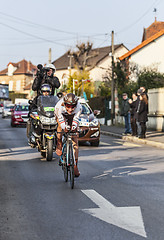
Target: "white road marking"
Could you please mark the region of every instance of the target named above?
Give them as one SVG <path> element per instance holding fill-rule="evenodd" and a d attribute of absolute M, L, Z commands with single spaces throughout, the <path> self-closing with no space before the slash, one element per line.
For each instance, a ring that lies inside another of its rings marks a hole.
<path fill-rule="evenodd" d="M 100 208 L 82 209 L 81 210 L 97 218 L 110 224 L 115 225 L 126 230 L 134 233 L 143 237 L 147 238 L 147 237 L 144 226 L 141 210 L 139 206 L 131 207 L 116 207 L 104 198 L 94 190 L 90 189 L 92 190 L 81 190 L 84 194 L 94 202 Z"/>

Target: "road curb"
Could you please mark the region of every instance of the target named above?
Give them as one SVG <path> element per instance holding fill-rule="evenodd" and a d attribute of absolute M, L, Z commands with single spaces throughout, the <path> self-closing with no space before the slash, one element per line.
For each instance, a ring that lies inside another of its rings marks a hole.
<path fill-rule="evenodd" d="M 101 134 L 115 137 L 122 139 L 126 141 L 135 142 L 135 143 L 144 144 L 150 146 L 159 148 L 164 149 L 164 143 L 152 141 L 145 139 L 138 139 L 137 137 L 129 136 L 123 136 L 120 134 L 110 132 L 102 131 L 101 130 Z"/>

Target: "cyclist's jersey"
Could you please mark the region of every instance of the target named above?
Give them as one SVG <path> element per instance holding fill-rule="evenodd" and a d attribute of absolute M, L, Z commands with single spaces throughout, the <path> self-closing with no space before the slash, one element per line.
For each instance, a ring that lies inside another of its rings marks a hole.
<path fill-rule="evenodd" d="M 72 113 L 73 114 L 68 114 L 64 105 L 64 101 L 63 98 L 59 101 L 58 102 L 55 107 L 55 112 L 54 112 L 58 119 L 62 129 L 65 129 L 65 127 L 68 123 L 69 126 L 75 125 L 77 127 L 79 122 L 79 118 L 82 110 L 82 107 L 80 103 L 78 101 L 77 105 Z"/>

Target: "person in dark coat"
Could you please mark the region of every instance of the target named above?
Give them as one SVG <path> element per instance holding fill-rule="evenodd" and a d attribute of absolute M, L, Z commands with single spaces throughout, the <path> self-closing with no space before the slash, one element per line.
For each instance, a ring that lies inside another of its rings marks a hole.
<path fill-rule="evenodd" d="M 123 93 L 122 97 L 123 95 L 123 98 L 121 108 L 121 116 L 124 116 L 125 124 L 125 134 L 131 134 L 132 132 L 131 126 L 130 113 L 130 108 L 129 99 L 127 93 Z"/>
<path fill-rule="evenodd" d="M 140 136 L 141 134 L 141 126 L 139 122 L 138 121 L 138 115 L 137 111 L 140 100 L 140 96 L 143 92 L 142 89 L 138 89 L 137 92 L 137 99 L 135 105 L 134 113 L 134 117 L 136 121 L 137 129 L 137 135 Z"/>
<path fill-rule="evenodd" d="M 136 119 L 137 123 L 141 126 L 141 132 L 138 132 L 138 137 L 141 138 L 145 138 L 146 136 L 146 123 L 148 120 L 148 100 L 146 96 L 146 94 L 142 93 L 141 93 L 139 97 L 139 99 L 138 103 L 136 107 Z"/>
<path fill-rule="evenodd" d="M 41 95 L 40 90 L 42 85 L 46 83 L 47 84 L 49 84 L 52 90 L 51 95 L 54 95 L 55 89 L 60 87 L 60 83 L 59 79 L 55 76 L 54 75 L 54 74 L 56 70 L 55 66 L 53 64 L 49 64 L 44 67 L 40 64 L 36 67 L 38 67 L 38 70 L 36 76 L 32 85 L 32 89 L 33 91 L 37 91 L 37 96 Z"/>
<path fill-rule="evenodd" d="M 36 76 L 32 85 L 32 89 L 33 91 L 37 91 L 37 96 L 34 98 L 32 103 L 30 104 L 29 109 L 31 111 L 35 109 L 36 108 L 38 96 L 42 94 L 41 89 L 44 84 L 48 84 L 50 86 L 51 90 L 51 91 L 50 95 L 54 95 L 55 89 L 60 87 L 60 82 L 58 78 L 54 76 L 54 74 L 56 70 L 55 66 L 53 64 L 49 64 L 44 67 L 40 64 L 37 65 L 38 70 L 37 71 Z"/>
<path fill-rule="evenodd" d="M 129 99 L 130 108 L 131 118 L 131 124 L 132 132 L 132 136 L 137 136 L 137 126 L 135 116 L 136 107 L 137 99 L 137 94 L 135 93 L 132 94 L 132 99 Z"/>

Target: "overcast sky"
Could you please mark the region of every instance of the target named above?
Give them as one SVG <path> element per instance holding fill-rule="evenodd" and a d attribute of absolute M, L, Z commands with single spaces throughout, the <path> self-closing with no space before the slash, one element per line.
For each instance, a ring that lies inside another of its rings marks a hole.
<path fill-rule="evenodd" d="M 164 21 L 164 0 L 92 0 L 44 0 L 30 0 L 26 1 L 20 0 L 6 0 L 1 3 L 0 16 L 0 70 L 4 70 L 9 62 L 18 62 L 23 59 L 30 60 L 33 64 L 44 63 L 48 62 L 48 52 L 50 47 L 52 50 L 52 61 L 53 61 L 65 53 L 69 48 L 74 49 L 78 41 L 79 42 L 87 42 L 88 40 L 93 43 L 94 48 L 112 45 L 111 44 L 111 31 L 114 30 L 114 43 L 117 44 L 122 43 L 130 50 L 140 44 L 142 39 L 143 28 L 150 26 L 154 21 L 156 15 L 158 21 Z M 157 12 L 153 12 L 155 8 Z"/>

